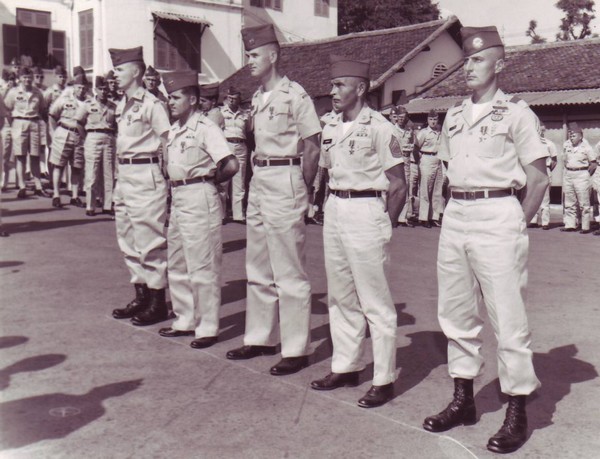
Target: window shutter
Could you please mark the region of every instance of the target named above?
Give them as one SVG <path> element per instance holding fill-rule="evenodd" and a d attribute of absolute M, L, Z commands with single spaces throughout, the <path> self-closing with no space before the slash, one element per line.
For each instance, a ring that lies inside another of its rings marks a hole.
<path fill-rule="evenodd" d="M 91 9 L 79 13 L 80 41 L 80 65 L 85 68 L 93 67 L 93 10 Z"/>
<path fill-rule="evenodd" d="M 18 39 L 18 30 L 17 26 L 3 24 L 3 44 L 4 64 L 8 66 L 13 58 L 19 58 Z"/>
<path fill-rule="evenodd" d="M 17 25 L 22 26 L 49 29 L 51 28 L 51 16 L 50 12 L 37 11 L 22 9 L 17 8 Z"/>
<path fill-rule="evenodd" d="M 53 67 L 57 65 L 61 65 L 66 66 L 66 37 L 64 31 L 51 31 L 50 38 L 50 67 Z"/>

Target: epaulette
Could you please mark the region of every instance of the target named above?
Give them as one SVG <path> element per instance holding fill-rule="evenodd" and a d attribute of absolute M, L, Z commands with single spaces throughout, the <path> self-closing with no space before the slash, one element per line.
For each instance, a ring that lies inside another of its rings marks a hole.
<path fill-rule="evenodd" d="M 301 85 L 294 81 L 290 81 L 289 85 L 289 89 L 296 94 L 299 95 L 304 98 L 304 97 L 308 96 L 307 92 L 305 90 Z"/>
<path fill-rule="evenodd" d="M 456 102 L 453 106 L 453 108 L 460 107 L 462 105 L 463 101 L 460 101 Z"/>
<path fill-rule="evenodd" d="M 509 101 L 510 102 L 516 104 L 521 101 L 523 100 L 517 96 L 513 96 Z"/>
<path fill-rule="evenodd" d="M 380 122 L 389 122 L 385 116 L 379 112 L 372 110 L 371 117 L 371 118 L 376 120 Z"/>

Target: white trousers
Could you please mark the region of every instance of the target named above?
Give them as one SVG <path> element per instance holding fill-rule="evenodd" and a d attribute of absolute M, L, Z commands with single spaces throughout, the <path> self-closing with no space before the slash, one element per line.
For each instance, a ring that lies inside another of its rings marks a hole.
<path fill-rule="evenodd" d="M 221 223 L 221 205 L 216 186 L 211 183 L 199 183 L 172 188 L 172 201 L 168 232 L 168 273 L 169 289 L 173 308 L 176 318 L 172 325 L 173 330 L 195 330 L 196 338 L 217 336 L 219 331 L 219 310 L 221 302 L 221 274 L 222 252 Z"/>
<path fill-rule="evenodd" d="M 502 392 L 509 395 L 528 395 L 540 386 L 534 371 L 530 346 L 530 335 L 524 301 L 527 282 L 528 239 L 523 211 L 516 197 L 508 197 L 468 201 L 450 199 L 446 208 L 439 243 L 437 268 L 439 297 L 438 316 L 441 327 L 448 339 L 448 351 L 449 373 L 452 378 L 473 379 L 482 372 L 483 360 L 480 351 L 482 343 L 479 336 L 483 325 L 482 308 L 484 304 L 498 342 L 497 352 L 498 372 Z"/>
<path fill-rule="evenodd" d="M 304 217 L 308 205 L 307 190 L 300 166 L 276 166 L 272 167 L 255 167 L 250 186 L 247 214 L 247 237 L 246 266 L 248 282 L 247 293 L 246 327 L 244 345 L 262 345 L 273 346 L 277 344 L 277 321 L 279 317 L 282 357 L 292 357 L 308 355 L 310 338 L 311 290 L 305 267 L 305 229 Z"/>
<path fill-rule="evenodd" d="M 115 215 L 117 239 L 120 249 L 124 255 L 126 265 L 130 273 L 130 283 L 146 283 L 150 289 L 159 289 L 167 287 L 167 245 L 164 226 L 166 218 L 167 184 L 158 164 L 124 164 L 118 166 L 118 178 L 114 192 Z"/>
<path fill-rule="evenodd" d="M 566 228 L 575 228 L 577 224 L 576 225 L 578 205 L 581 209 L 581 224 L 582 230 L 589 230 L 592 211 L 590 200 L 591 176 L 587 170 L 575 171 L 565 170 L 563 183 L 564 203 L 564 223 Z"/>
<path fill-rule="evenodd" d="M 422 154 L 419 166 L 420 175 L 419 194 L 419 221 L 439 220 L 440 214 L 440 210 L 443 179 L 442 172 L 441 162 L 436 155 L 428 155 Z"/>
<path fill-rule="evenodd" d="M 234 220 L 243 220 L 244 218 L 243 204 L 246 188 L 246 173 L 247 151 L 246 145 L 242 143 L 228 143 L 239 163 L 239 170 L 231 179 L 231 196 L 232 216 Z"/>
<path fill-rule="evenodd" d="M 391 223 L 382 198 L 366 198 L 344 199 L 331 195 L 325 206 L 324 227 L 323 231 L 331 334 L 333 345 L 332 370 L 335 374 L 362 370 L 365 366 L 363 359 L 367 322 L 372 338 L 374 369 L 373 385 L 385 385 L 395 381 L 397 316 L 384 269 L 388 259 L 388 247 L 391 237 Z"/>

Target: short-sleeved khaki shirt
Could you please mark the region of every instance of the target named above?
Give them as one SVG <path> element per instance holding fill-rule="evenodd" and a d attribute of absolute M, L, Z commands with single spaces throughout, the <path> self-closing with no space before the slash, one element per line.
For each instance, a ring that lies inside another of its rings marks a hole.
<path fill-rule="evenodd" d="M 11 112 L 11 117 L 35 118 L 43 115 L 46 108 L 42 92 L 37 88 L 33 87 L 29 90 L 26 90 L 20 86 L 16 86 L 8 91 L 5 98 L 5 105 Z"/>
<path fill-rule="evenodd" d="M 211 177 L 215 175 L 217 162 L 232 154 L 222 131 L 216 124 L 197 110 L 189 118 L 183 126 L 176 120 L 169 132 L 167 145 L 168 159 L 167 168 L 170 179 L 175 180 L 180 180 L 198 177 Z"/>
<path fill-rule="evenodd" d="M 49 115 L 62 124 L 68 127 L 75 128 L 79 125 L 83 125 L 83 121 L 86 115 L 85 102 L 78 99 L 70 94 L 65 94 L 60 97 L 54 102 L 50 108 Z"/>
<path fill-rule="evenodd" d="M 394 125 L 395 131 L 401 147 L 404 156 L 410 156 L 413 150 L 415 138 L 413 129 L 407 126 L 403 128 L 397 125 Z"/>
<path fill-rule="evenodd" d="M 105 103 L 100 102 L 96 97 L 90 99 L 85 102 L 85 108 L 86 112 L 85 125 L 86 130 L 95 129 L 106 129 L 115 130 L 116 126 L 116 104 L 108 99 Z"/>
<path fill-rule="evenodd" d="M 539 131 L 539 121 L 537 117 L 524 101 L 498 90 L 489 109 L 480 114 L 478 118 L 473 121 L 472 110 L 472 102 L 470 98 L 449 110 L 443 125 L 438 156 L 442 160 L 448 162 L 447 176 L 451 187 L 468 191 L 486 189 L 522 188 L 526 183 L 526 176 L 523 167 L 540 158 L 548 157 L 548 148 L 542 143 Z"/>
<path fill-rule="evenodd" d="M 323 130 L 319 166 L 329 169 L 329 187 L 334 190 L 369 190 L 388 191 L 389 181 L 384 173 L 394 166 L 405 162 L 393 125 L 381 114 L 366 106 L 361 111 L 349 130 L 344 134 L 343 130 L 342 115 L 338 115 L 326 124 Z"/>
<path fill-rule="evenodd" d="M 220 109 L 224 120 L 224 126 L 223 130 L 226 138 L 246 139 L 246 136 L 249 119 L 249 112 L 240 108 L 235 112 L 232 111 L 229 106 L 225 105 Z"/>
<path fill-rule="evenodd" d="M 426 128 L 419 130 L 416 134 L 416 138 L 415 143 L 418 147 L 419 151 L 429 153 L 435 153 L 439 150 L 440 138 L 440 132 L 436 131 L 428 126 Z"/>
<path fill-rule="evenodd" d="M 291 81 L 287 77 L 283 77 L 271 92 L 267 100 L 263 102 L 263 87 L 259 88 L 253 97 L 251 114 L 256 146 L 255 152 L 258 159 L 284 158 L 300 158 L 304 149 L 301 141 L 321 132 L 321 125 L 312 101 L 308 95 L 300 85 Z"/>
<path fill-rule="evenodd" d="M 583 139 L 577 146 L 573 146 L 571 140 L 567 140 L 563 145 L 563 159 L 564 163 L 567 168 L 575 168 L 588 167 L 590 162 L 596 161 L 596 156 L 593 151 L 592 147 L 586 139 Z"/>
<path fill-rule="evenodd" d="M 54 84 L 46 89 L 44 92 L 44 99 L 47 107 L 50 107 L 62 94 L 65 88 L 61 88 L 58 84 Z"/>
<path fill-rule="evenodd" d="M 126 159 L 155 157 L 161 144 L 160 137 L 169 131 L 170 127 L 169 117 L 163 104 L 160 100 L 145 89 L 140 87 L 129 100 L 124 97 L 117 103 L 116 116 L 118 127 L 118 132 L 116 145 L 118 157 Z"/>

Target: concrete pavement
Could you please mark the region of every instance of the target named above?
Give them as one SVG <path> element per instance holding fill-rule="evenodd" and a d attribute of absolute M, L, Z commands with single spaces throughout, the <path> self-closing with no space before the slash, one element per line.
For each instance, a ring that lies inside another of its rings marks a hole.
<path fill-rule="evenodd" d="M 360 386 L 323 393 L 310 390 L 309 382 L 329 372 L 331 349 L 328 327 L 321 227 L 308 227 L 308 260 L 313 292 L 312 336 L 314 351 L 309 368 L 289 377 L 273 377 L 267 372 L 280 356 L 233 362 L 225 359 L 226 351 L 243 343 L 245 298 L 245 227 L 231 223 L 224 227 L 223 299 L 220 343 L 206 350 L 192 350 L 189 337 L 170 339 L 160 337 L 156 331 L 169 322 L 142 329 L 112 318 L 110 311 L 129 302 L 133 291 L 115 239 L 113 220 L 100 216 L 86 218 L 83 209 L 52 210 L 48 198 L 17 200 L 15 191 L 2 196 L 3 223 L 12 236 L 0 240 L 0 458 L 152 458 L 175 457 L 206 458 L 315 458 L 327 457 L 370 458 L 485 458 L 495 456 L 484 448 L 488 438 L 501 426 L 504 412 L 496 374 L 495 341 L 489 326 L 484 329 L 486 372 L 475 383 L 479 422 L 474 426 L 457 428 L 438 436 L 421 429 L 423 418 L 446 407 L 453 388 L 447 375 L 445 341 L 437 323 L 435 259 L 439 229 L 395 229 L 391 253 L 394 270 L 390 283 L 398 312 L 398 376 L 395 400 L 382 407 L 366 411 L 355 404 L 370 386 L 372 365 L 362 374 Z M 543 386 L 529 403 L 530 440 L 512 458 L 594 458 L 599 456 L 600 400 L 598 336 L 600 237 L 553 231 L 531 230 L 529 309 L 536 369 Z"/>

